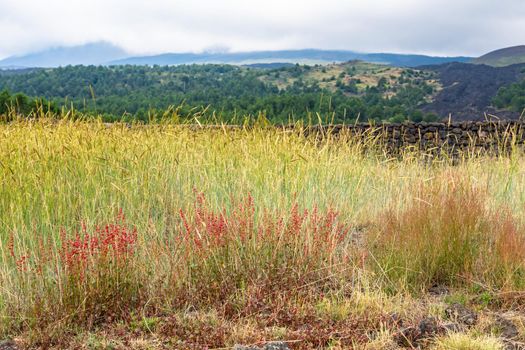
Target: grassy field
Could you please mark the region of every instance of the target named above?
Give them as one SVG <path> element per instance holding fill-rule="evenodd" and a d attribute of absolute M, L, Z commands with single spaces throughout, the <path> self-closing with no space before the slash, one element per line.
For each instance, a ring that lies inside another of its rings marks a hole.
<path fill-rule="evenodd" d="M 220 129 L 193 130 L 177 125 L 128 126 L 95 122 L 44 119 L 37 121 L 17 121 L 0 126 L 0 339 L 13 339 L 20 347 L 172 349 L 228 349 L 237 344 L 257 344 L 282 339 L 292 349 L 395 349 L 401 346 L 435 349 L 496 349 L 525 339 L 521 310 L 525 280 L 525 234 L 523 218 L 525 206 L 525 158 L 519 151 L 505 157 L 482 156 L 452 160 L 445 156 L 431 160 L 423 151 L 405 150 L 395 158 L 368 144 L 369 140 L 327 137 L 321 140 L 294 132 L 259 128 L 234 130 Z M 479 316 L 475 325 L 452 319 L 446 308 L 458 304 L 475 311 Z M 439 326 L 432 336 L 411 339 L 406 329 L 421 332 L 421 321 L 431 317 Z M 500 318 L 512 323 L 518 331 L 510 340 L 502 337 Z M 447 290 L 440 295 L 428 292 L 432 287 Z M 450 321 L 457 330 L 449 332 Z"/>

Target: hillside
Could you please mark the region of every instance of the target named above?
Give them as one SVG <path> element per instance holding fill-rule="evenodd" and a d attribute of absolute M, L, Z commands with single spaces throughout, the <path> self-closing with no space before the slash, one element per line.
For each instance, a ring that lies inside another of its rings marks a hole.
<path fill-rule="evenodd" d="M 504 109 L 499 110 L 492 107 L 493 101 L 499 90 L 504 87 L 521 80 L 525 75 L 525 64 L 506 67 L 492 67 L 484 65 L 478 65 L 458 63 L 449 64 L 427 67 L 425 69 L 436 73 L 443 88 L 435 97 L 433 102 L 422 108 L 426 111 L 435 113 L 442 116 L 452 115 L 455 120 L 471 120 L 484 118 L 484 113 L 489 113 L 505 119 L 511 119 L 519 117 L 519 113 L 514 113 Z"/>
<path fill-rule="evenodd" d="M 70 65 L 98 65 L 103 64 L 111 60 L 115 60 L 126 57 L 127 53 L 122 49 L 107 42 L 97 42 L 83 45 L 68 47 L 57 47 L 25 55 L 9 57 L 0 61 L 0 68 L 7 68 L 12 67 L 16 68 L 31 67 L 54 67 Z"/>
<path fill-rule="evenodd" d="M 426 83 L 432 88 L 427 91 L 439 88 L 432 72 L 401 68 L 360 61 L 350 61 L 344 63 L 324 65 L 292 67 L 264 73 L 259 76 L 259 80 L 282 89 L 288 89 L 300 83 L 310 87 L 315 86 L 333 93 L 340 92 L 350 95 L 358 95 L 364 93 L 369 89 L 380 86 L 383 97 L 391 97 L 396 95 L 399 88 Z"/>
<path fill-rule="evenodd" d="M 124 65 L 128 64 L 135 65 L 169 65 L 201 63 L 243 64 L 266 63 L 280 62 L 291 63 L 314 64 L 322 64 L 355 60 L 360 60 L 375 63 L 404 67 L 414 67 L 422 65 L 439 64 L 449 62 L 467 62 L 472 58 L 466 57 L 439 57 L 409 54 L 379 53 L 361 53 L 352 51 L 340 50 L 328 50 L 304 49 L 301 50 L 261 51 L 249 52 L 227 53 L 169 53 L 151 56 L 143 56 L 126 58 L 110 62 L 113 65 Z"/>
<path fill-rule="evenodd" d="M 452 114 L 453 120 L 483 120 L 487 113 L 506 119 L 517 119 L 525 106 L 520 82 L 525 75 L 525 64 L 506 67 L 494 67 L 461 63 L 426 66 L 416 69 L 389 66 L 357 61 L 321 65 L 259 64 L 246 66 L 226 65 L 134 66 L 74 66 L 52 69 L 0 70 L 0 91 L 5 89 L 12 93 L 23 93 L 31 97 L 43 97 L 54 102 L 56 107 L 74 105 L 76 109 L 86 112 L 101 113 L 111 120 L 123 116 L 145 120 L 171 106 L 179 106 L 180 115 L 189 115 L 196 110 L 205 110 L 204 116 L 231 121 L 246 116 L 257 117 L 261 111 L 271 122 L 286 122 L 290 119 L 318 119 L 317 112 L 325 120 L 348 123 L 356 120 L 395 121 L 411 120 L 415 121 L 443 119 Z M 27 102 L 25 111 L 32 105 Z M 13 99 L 5 97 L 6 102 Z"/>
<path fill-rule="evenodd" d="M 164 110 L 172 106 L 182 105 L 181 113 L 188 114 L 192 111 L 205 107 L 208 115 L 227 119 L 249 115 L 256 116 L 262 111 L 273 122 L 285 122 L 291 118 L 318 118 L 316 113 L 339 122 L 350 122 L 356 119 L 391 120 L 401 121 L 407 119 L 421 120 L 425 116 L 416 110 L 419 106 L 430 101 L 433 94 L 441 88 L 434 78 L 434 73 L 355 61 L 348 63 L 310 66 L 292 65 L 274 69 L 245 67 L 229 65 L 127 66 L 95 67 L 74 66 L 52 69 L 43 69 L 0 71 L 0 91 L 5 88 L 13 93 L 21 92 L 33 97 L 44 97 L 55 102 L 59 106 L 70 106 L 72 102 L 76 108 L 88 112 L 99 112 L 112 117 L 127 115 L 145 120 L 150 116 L 152 110 Z"/>
<path fill-rule="evenodd" d="M 517 64 L 525 63 L 525 45 L 521 45 L 497 50 L 493 51 L 473 60 L 472 63 L 479 64 L 483 64 L 496 67 L 501 67 L 510 65 Z"/>

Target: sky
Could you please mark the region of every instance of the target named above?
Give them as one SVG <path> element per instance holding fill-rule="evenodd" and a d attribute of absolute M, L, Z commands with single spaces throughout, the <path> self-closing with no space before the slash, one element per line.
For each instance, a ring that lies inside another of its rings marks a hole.
<path fill-rule="evenodd" d="M 525 44 L 525 0 L 296 0 L 81 0 L 0 0 L 0 58 L 43 50 L 50 47 L 79 45 L 99 41 L 108 41 L 136 55 L 169 52 L 235 51 L 296 49 L 304 48 L 339 49 L 369 52 L 417 53 L 447 56 L 460 55 L 478 56 L 492 50 L 509 46 Z"/>

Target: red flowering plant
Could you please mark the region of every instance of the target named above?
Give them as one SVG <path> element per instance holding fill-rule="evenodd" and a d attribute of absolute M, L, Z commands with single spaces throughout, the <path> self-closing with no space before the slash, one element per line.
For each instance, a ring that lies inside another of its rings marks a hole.
<path fill-rule="evenodd" d="M 12 238 L 8 245 L 22 282 L 40 286 L 32 304 L 36 310 L 26 310 L 33 314 L 33 319 L 65 319 L 91 324 L 118 317 L 127 312 L 139 299 L 140 287 L 134 268 L 137 240 L 137 229 L 127 224 L 123 213 L 120 210 L 113 223 L 95 226 L 92 230 L 82 223 L 80 231 L 70 236 L 65 229 L 61 229 L 58 244 L 40 244 L 38 249 L 33 250 L 31 254 L 16 255 Z"/>
<path fill-rule="evenodd" d="M 70 278 L 77 279 L 82 283 L 88 274 L 96 270 L 100 265 L 104 265 L 108 269 L 117 271 L 124 268 L 129 261 L 134 255 L 137 238 L 137 232 L 136 228 L 130 228 L 125 223 L 125 218 L 121 210 L 114 223 L 96 226 L 93 233 L 89 233 L 85 225 L 83 223 L 81 232 L 76 234 L 75 239 L 66 239 L 66 234 L 65 230 L 61 230 L 61 234 L 62 248 L 60 252 L 60 258 L 63 267 Z"/>
<path fill-rule="evenodd" d="M 179 248 L 184 251 L 185 263 L 181 264 L 177 275 L 174 280 L 183 281 L 191 295 L 193 303 L 201 296 L 204 303 L 213 300 L 220 301 L 230 293 L 251 284 L 266 283 L 274 285 L 281 281 L 291 288 L 292 284 L 301 285 L 326 276 L 326 270 L 348 257 L 349 250 L 345 249 L 352 228 L 340 221 L 338 213 L 330 209 L 322 211 L 315 207 L 311 210 L 301 209 L 296 202 L 288 211 L 257 210 L 253 198 L 249 193 L 239 200 L 232 199 L 229 208 L 213 209 L 208 203 L 203 193 L 195 192 L 196 199 L 191 211 L 179 210 L 181 235 L 177 232 Z"/>
<path fill-rule="evenodd" d="M 64 230 L 62 233 L 62 247 L 60 251 L 62 274 L 65 278 L 63 282 L 65 302 L 80 307 L 79 316 L 83 318 L 89 316 L 91 322 L 98 322 L 104 318 L 111 318 L 118 317 L 121 312 L 126 313 L 139 299 L 140 287 L 134 266 L 137 238 L 137 229 L 127 225 L 121 210 L 113 223 L 97 226 L 91 234 L 83 224 L 81 232 L 72 239 L 66 239 Z"/>

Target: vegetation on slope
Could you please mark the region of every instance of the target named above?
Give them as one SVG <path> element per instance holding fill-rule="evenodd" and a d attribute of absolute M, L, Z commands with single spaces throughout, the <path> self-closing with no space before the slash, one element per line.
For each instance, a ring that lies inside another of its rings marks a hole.
<path fill-rule="evenodd" d="M 521 81 L 523 82 L 512 84 L 508 86 L 500 88 L 496 96 L 493 101 L 494 105 L 500 108 L 507 108 L 519 113 L 523 113 L 525 110 L 525 80 Z"/>
<path fill-rule="evenodd" d="M 502 67 L 511 65 L 516 64 L 521 64 L 525 63 L 525 45 L 521 45 L 497 50 L 489 53 L 473 60 L 472 62 L 478 64 L 483 64 L 492 66 L 497 67 Z"/>
<path fill-rule="evenodd" d="M 390 67 L 359 62 L 351 62 L 346 64 L 322 66 L 296 66 L 273 69 L 260 69 L 223 65 L 162 66 L 68 67 L 53 69 L 32 69 L 25 71 L 0 71 L 0 88 L 24 93 L 30 96 L 44 96 L 59 106 L 74 107 L 80 111 L 105 114 L 107 121 L 121 118 L 147 120 L 172 106 L 180 106 L 181 114 L 191 115 L 197 110 L 205 110 L 203 114 L 216 120 L 239 122 L 245 116 L 257 117 L 262 112 L 271 122 L 280 123 L 301 119 L 318 121 L 317 113 L 329 121 L 350 123 L 357 119 L 364 120 L 436 120 L 436 115 L 422 113 L 418 110 L 420 105 L 426 102 L 439 87 L 430 72 Z"/>
<path fill-rule="evenodd" d="M 518 102 L 513 105 L 510 101 L 492 105 L 498 90 L 522 80 L 524 66 L 520 65 L 497 68 L 488 66 L 457 63 L 426 67 L 421 70 L 399 68 L 356 61 L 346 63 L 310 66 L 288 65 L 245 67 L 222 65 L 165 66 L 69 67 L 53 69 L 31 69 L 0 72 L 0 89 L 49 99 L 54 106 L 75 109 L 88 114 L 103 114 L 105 121 L 126 120 L 154 121 L 175 108 L 182 121 L 192 118 L 199 110 L 199 122 L 221 122 L 241 124 L 248 120 L 265 119 L 273 123 L 287 123 L 291 121 L 349 123 L 366 120 L 396 122 L 407 120 L 418 121 L 430 121 L 448 118 L 450 114 L 454 120 L 483 120 L 486 112 L 504 119 L 515 119 L 519 117 Z M 13 108 L 11 103 L 2 103 L 2 109 Z"/>

